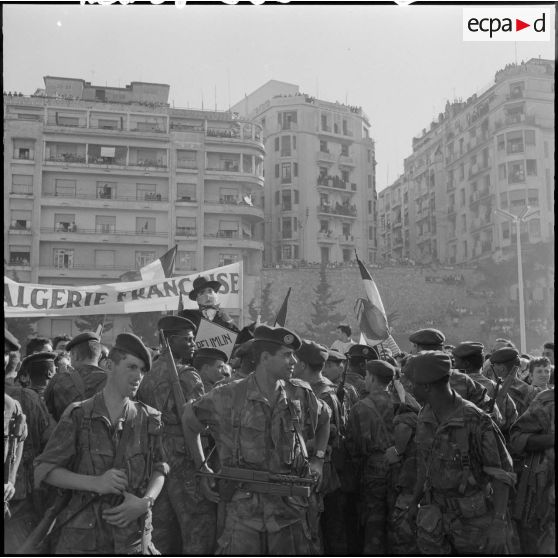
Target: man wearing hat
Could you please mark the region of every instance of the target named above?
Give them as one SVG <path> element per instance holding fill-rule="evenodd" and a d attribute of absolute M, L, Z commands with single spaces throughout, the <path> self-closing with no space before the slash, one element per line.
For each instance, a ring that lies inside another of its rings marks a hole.
<path fill-rule="evenodd" d="M 348 360 L 347 371 L 345 383 L 354 387 L 360 400 L 366 393 L 365 381 L 366 369 L 366 361 L 379 358 L 376 349 L 367 345 L 359 344 L 354 344 L 345 355 Z"/>
<path fill-rule="evenodd" d="M 208 427 L 215 441 L 220 463 L 224 466 L 281 474 L 305 476 L 309 469 L 318 481 L 321 476 L 329 434 L 329 410 L 324 403 L 318 400 L 307 383 L 291 377 L 296 361 L 295 352 L 301 347 L 301 340 L 295 333 L 285 328 L 261 325 L 255 331 L 254 353 L 255 371 L 244 379 L 229 383 L 213 390 L 184 408 L 183 423 L 190 433 L 189 446 L 194 457 L 197 469 L 211 473 L 200 445 L 199 433 Z M 239 484 L 231 483 L 229 497 L 220 504 L 224 509 L 224 525 L 219 524 L 218 553 L 237 555 L 309 555 L 313 550 L 307 520 L 308 499 L 302 496 L 287 498 L 270 493 L 248 492 Z M 205 496 L 215 502 L 219 501 L 219 495 L 211 489 L 211 479 L 203 478 L 200 482 L 200 488 Z M 311 439 L 313 456 L 308 455 L 307 445 Z"/>
<path fill-rule="evenodd" d="M 453 351 L 456 368 L 466 374 L 472 379 L 480 384 L 486 389 L 491 401 L 496 397 L 495 406 L 498 406 L 500 418 L 498 420 L 494 419 L 504 435 L 505 439 L 508 440 L 509 430 L 512 424 L 514 423 L 518 416 L 516 405 L 509 395 L 498 390 L 498 395 L 496 396 L 496 383 L 492 380 L 482 374 L 481 370 L 484 362 L 483 353 L 484 346 L 480 343 L 468 341 L 458 344 Z"/>
<path fill-rule="evenodd" d="M 509 393 L 517 408 L 518 415 L 521 416 L 526 410 L 529 404 L 535 396 L 537 391 L 534 387 L 529 385 L 518 378 L 517 375 L 520 365 L 519 353 L 515 348 L 509 347 L 503 347 L 491 353 L 490 361 L 492 372 L 496 378 L 502 378 L 503 382 L 500 393 L 505 394 Z"/>
<path fill-rule="evenodd" d="M 53 352 L 42 352 L 35 353 L 24 358 L 21 363 L 20 372 L 21 370 L 30 378 L 29 389 L 35 391 L 43 399 L 45 389 L 49 382 L 56 374 L 55 361 L 57 354 Z"/>
<path fill-rule="evenodd" d="M 198 305 L 198 310 L 183 310 L 179 315 L 192 321 L 198 328 L 202 317 L 216 324 L 237 332 L 240 331 L 230 316 L 221 310 L 217 300 L 218 292 L 222 286 L 220 282 L 211 280 L 204 276 L 200 276 L 193 280 L 193 287 L 189 294 L 190 300 L 196 301 Z"/>
<path fill-rule="evenodd" d="M 207 393 L 214 388 L 216 383 L 224 379 L 224 365 L 228 360 L 227 356 L 224 352 L 214 348 L 199 348 L 196 353 L 193 360 L 193 366 L 198 372 L 202 380 L 204 387 L 204 392 Z"/>
<path fill-rule="evenodd" d="M 66 408 L 70 403 L 87 399 L 97 393 L 104 387 L 106 380 L 106 372 L 97 365 L 101 351 L 100 338 L 95 332 L 82 332 L 66 344 L 66 350 L 70 353 L 72 370 L 67 374 L 58 374 L 53 377 L 46 388 L 44 394 L 44 399 L 49 411 L 57 422 Z"/>
<path fill-rule="evenodd" d="M 65 410 L 43 453 L 35 461 L 35 485 L 47 484 L 72 491 L 71 499 L 57 518 L 62 527 L 54 550 L 54 554 L 149 554 L 153 552 L 151 540 L 151 510 L 163 486 L 168 469 L 161 441 L 161 414 L 156 410 L 134 399 L 142 380 L 151 368 L 151 357 L 149 351 L 138 337 L 130 333 L 121 333 L 116 338 L 107 363 L 107 381 L 102 390 L 87 400 L 74 403 Z"/>
<path fill-rule="evenodd" d="M 143 381 L 138 392 L 138 399 L 162 412 L 163 430 L 163 446 L 171 468 L 166 484 L 155 506 L 153 540 L 155 545 L 162 554 L 211 554 L 213 550 L 214 516 L 214 506 L 198 498 L 196 494 L 194 462 L 185 444 L 180 421 L 182 410 L 177 408 L 171 380 L 170 359 L 174 360 L 183 396 L 186 402 L 198 399 L 204 392 L 203 383 L 197 371 L 190 364 L 193 360 L 196 348 L 194 338 L 197 326 L 191 321 L 181 316 L 164 316 L 157 322 L 161 341 L 166 340 L 160 355 L 153 365 L 152 371 Z"/>
<path fill-rule="evenodd" d="M 504 554 L 510 551 L 511 528 L 507 510 L 509 494 L 515 483 L 512 461 L 500 431 L 489 416 L 474 405 L 460 396 L 450 387 L 451 361 L 450 356 L 441 351 L 426 351 L 415 356 L 407 365 L 411 367 L 415 395 L 424 405 L 418 418 L 416 437 L 418 456 L 418 476 L 414 497 L 410 507 L 411 517 L 416 515 L 418 548 L 422 554 Z M 417 515 L 417 507 L 424 495 L 425 499 Z"/>
<path fill-rule="evenodd" d="M 401 430 L 407 429 L 409 421 L 413 424 L 420 409 L 418 403 L 404 391 L 399 381 L 397 396 L 387 389 L 395 377 L 395 367 L 382 360 L 374 359 L 366 361 L 366 396 L 357 402 L 351 410 L 348 423 L 346 445 L 349 454 L 354 461 L 360 464 L 359 488 L 363 499 L 359 524 L 363 526 L 363 535 L 364 539 L 362 553 L 366 555 L 383 555 L 392 553 L 388 540 L 388 518 L 391 516 L 397 495 L 395 487 L 401 465 L 412 431 L 403 437 L 399 431 L 396 438 L 396 426 Z"/>

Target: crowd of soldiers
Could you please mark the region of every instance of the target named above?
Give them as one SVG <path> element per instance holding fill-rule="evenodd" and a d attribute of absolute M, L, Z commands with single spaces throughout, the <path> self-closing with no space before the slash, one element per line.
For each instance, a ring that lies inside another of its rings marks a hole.
<path fill-rule="evenodd" d="M 240 330 L 217 304 L 220 283 L 198 278 L 190 295 L 200 308 L 162 317 L 158 323 L 160 346 L 153 351 L 132 333 L 119 333 L 109 351 L 94 331 L 55 340 L 37 339 L 27 344 L 27 355 L 18 365 L 19 340 L 5 329 L 4 500 L 5 553 L 77 554 L 256 555 L 554 554 L 555 548 L 554 426 L 554 344 L 546 343 L 542 357 L 531 357 L 525 373 L 520 354 L 511 341 L 500 339 L 490 348 L 469 340 L 449 347 L 442 332 L 428 327 L 410 335 L 411 354 L 353 343 L 349 327 L 340 325 L 340 341 L 330 349 L 283 326 L 253 325 Z M 219 349 L 196 348 L 195 337 L 201 316 L 235 330 L 239 337 L 230 357 Z"/>

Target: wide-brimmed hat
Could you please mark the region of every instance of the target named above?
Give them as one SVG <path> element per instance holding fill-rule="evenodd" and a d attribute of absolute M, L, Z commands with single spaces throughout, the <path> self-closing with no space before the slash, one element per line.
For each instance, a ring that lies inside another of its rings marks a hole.
<path fill-rule="evenodd" d="M 193 282 L 193 289 L 190 291 L 189 296 L 190 299 L 195 301 L 200 291 L 206 288 L 212 288 L 216 292 L 218 292 L 222 285 L 219 281 L 213 281 L 204 276 L 201 276 L 196 278 Z"/>

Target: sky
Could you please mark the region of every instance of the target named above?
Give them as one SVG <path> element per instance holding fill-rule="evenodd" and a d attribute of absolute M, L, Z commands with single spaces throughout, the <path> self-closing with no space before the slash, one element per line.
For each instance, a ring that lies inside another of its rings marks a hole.
<path fill-rule="evenodd" d="M 403 172 L 403 160 L 412 153 L 412 137 L 420 134 L 445 107 L 446 101 L 482 92 L 492 84 L 495 72 L 508 63 L 540 57 L 554 60 L 554 42 L 463 42 L 462 37 L 462 7 L 453 5 L 405 6 L 351 5 L 347 6 L 307 5 L 218 5 L 177 7 L 173 5 L 3 5 L 3 67 L 4 90 L 31 94 L 44 85 L 43 75 L 82 78 L 96 85 L 123 86 L 135 80 L 170 84 L 170 106 L 204 108 L 224 110 L 272 78 L 298 84 L 303 92 L 323 99 L 362 106 L 371 123 L 371 136 L 376 140 L 376 180 L 379 191 L 391 183 Z"/>

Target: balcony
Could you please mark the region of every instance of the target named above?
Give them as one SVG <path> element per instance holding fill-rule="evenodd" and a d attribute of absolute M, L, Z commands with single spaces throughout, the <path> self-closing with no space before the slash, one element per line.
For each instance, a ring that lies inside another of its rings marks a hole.
<path fill-rule="evenodd" d="M 226 230 L 222 230 L 215 233 L 204 233 L 204 243 L 206 247 L 233 247 L 258 250 L 263 250 L 263 242 L 254 238 L 248 234 L 240 234 L 239 231 Z"/>
<path fill-rule="evenodd" d="M 455 214 L 456 212 L 456 207 L 452 205 L 453 206 L 449 206 L 447 211 L 448 215 Z"/>
<path fill-rule="evenodd" d="M 176 237 L 195 238 L 198 236 L 198 235 L 196 227 L 176 227 L 175 234 Z"/>
<path fill-rule="evenodd" d="M 198 169 L 198 165 L 196 160 L 184 159 L 178 159 L 177 162 L 177 169 L 197 170 Z"/>
<path fill-rule="evenodd" d="M 323 214 L 333 215 L 352 218 L 357 218 L 357 209 L 355 205 L 342 205 L 338 203 L 333 207 L 330 205 L 326 205 L 322 204 L 317 206 L 317 212 Z"/>
<path fill-rule="evenodd" d="M 40 229 L 41 233 L 41 240 L 86 242 L 114 242 L 118 243 L 139 244 L 153 243 L 157 244 L 166 243 L 168 238 L 168 232 L 159 232 L 139 230 L 121 230 L 113 228 L 111 225 L 99 226 L 94 229 L 86 229 L 74 225 L 73 229 L 71 226 L 64 230 L 54 227 L 43 227 Z"/>
<path fill-rule="evenodd" d="M 96 208 L 103 207 L 107 208 L 112 207 L 121 210 L 131 210 L 166 211 L 168 208 L 168 195 L 164 194 L 150 194 L 122 195 L 118 195 L 113 192 L 108 195 L 104 195 L 100 192 L 82 193 L 67 193 L 43 192 L 41 198 L 41 205 L 48 207 L 65 207 Z M 126 202 L 126 204 L 119 203 Z"/>
<path fill-rule="evenodd" d="M 15 268 L 28 269 L 30 269 L 30 256 L 26 257 L 16 256 L 11 256 L 8 263 L 8 266 Z"/>
<path fill-rule="evenodd" d="M 354 158 L 347 156 L 341 155 L 339 158 L 339 165 L 351 166 L 355 166 L 356 164 Z"/>
<path fill-rule="evenodd" d="M 77 164 L 81 165 L 86 163 L 86 154 L 77 154 L 65 153 L 63 154 L 56 154 L 45 157 L 45 161 L 50 163 L 73 164 Z"/>
<path fill-rule="evenodd" d="M 33 195 L 33 186 L 27 185 L 12 185 L 12 187 L 10 191 L 10 195 L 23 196 L 29 196 Z"/>
<path fill-rule="evenodd" d="M 29 221 L 25 221 L 25 224 L 16 222 L 11 223 L 9 227 L 9 234 L 18 235 L 32 235 L 31 222 Z"/>
<path fill-rule="evenodd" d="M 333 244 L 335 243 L 335 238 L 332 231 L 328 230 L 329 231 L 322 231 L 318 232 L 317 240 L 319 244 L 320 243 Z"/>
<path fill-rule="evenodd" d="M 491 195 L 489 189 L 487 188 L 481 189 L 483 190 L 473 192 L 470 196 L 469 199 L 470 205 L 472 206 L 478 203 L 482 200 Z"/>
<path fill-rule="evenodd" d="M 317 152 L 317 160 L 322 162 L 335 163 L 337 159 L 336 158 L 333 154 L 328 151 L 321 151 L 321 150 Z"/>
<path fill-rule="evenodd" d="M 357 188 L 357 183 L 350 183 L 345 181 L 340 177 L 336 175 L 334 176 L 327 175 L 318 177 L 317 182 L 317 186 L 321 188 L 325 188 L 329 189 L 347 191 L 351 193 L 356 192 Z"/>
<path fill-rule="evenodd" d="M 348 235 L 342 234 L 338 237 L 339 243 L 339 244 L 344 245 L 354 245 L 354 236 L 352 235 Z"/>
<path fill-rule="evenodd" d="M 244 201 L 240 201 L 226 200 L 221 198 L 219 201 L 215 200 L 205 200 L 205 213 L 244 215 L 259 220 L 264 218 L 263 208 L 249 204 Z"/>

